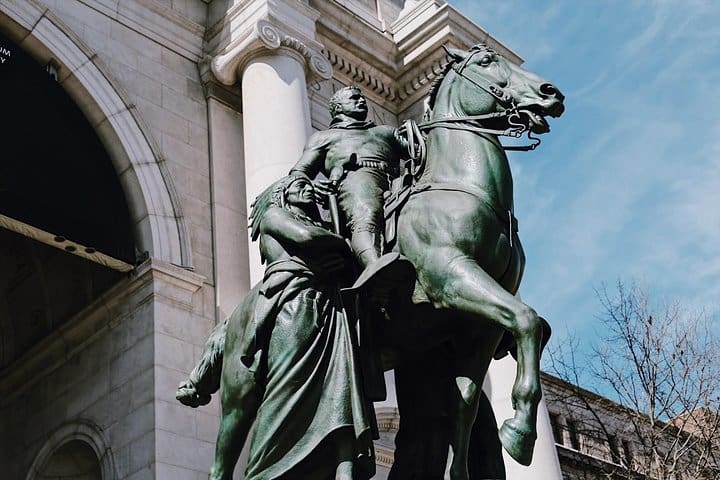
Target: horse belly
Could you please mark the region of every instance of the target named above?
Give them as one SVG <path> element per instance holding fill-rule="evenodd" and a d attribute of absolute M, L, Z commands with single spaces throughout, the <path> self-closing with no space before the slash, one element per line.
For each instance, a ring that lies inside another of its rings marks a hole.
<path fill-rule="evenodd" d="M 398 222 L 398 245 L 401 253 L 410 259 L 418 268 L 422 268 L 423 259 L 434 252 L 445 251 L 448 256 L 464 255 L 476 261 L 479 266 L 509 291 L 513 292 L 517 289 L 524 265 L 524 256 L 519 240 L 515 234 L 511 245 L 508 224 L 500 220 L 492 208 L 485 203 L 464 192 L 433 191 L 414 196 L 403 209 Z"/>

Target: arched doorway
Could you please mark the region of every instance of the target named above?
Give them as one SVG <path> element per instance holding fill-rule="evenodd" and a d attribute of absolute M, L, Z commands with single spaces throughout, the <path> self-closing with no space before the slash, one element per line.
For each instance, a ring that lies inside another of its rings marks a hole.
<path fill-rule="evenodd" d="M 43 446 L 39 450 L 24 478 L 30 480 L 116 480 L 117 474 L 112 451 L 108 448 L 107 441 L 102 431 L 94 423 L 84 420 L 80 420 L 64 425 L 50 434 Z"/>
<path fill-rule="evenodd" d="M 131 222 L 124 194 L 109 157 L 90 124 L 52 75 L 9 39 L 0 35 L 0 48 L 8 54 L 0 67 L 0 96 L 2 100 L 0 166 L 0 213 L 88 246 L 129 263 L 134 263 L 135 256 Z"/>
<path fill-rule="evenodd" d="M 40 470 L 35 473 L 35 480 L 103 480 L 101 466 L 91 446 L 80 440 L 72 440 L 59 447 L 51 456 Z"/>
<path fill-rule="evenodd" d="M 124 277 L 135 262 L 136 249 L 130 215 L 124 193 L 109 157 L 89 123 L 53 76 L 10 39 L 0 35 L 0 97 L 3 107 L 0 117 L 0 224 L 0 280 L 0 370 L 13 361 Z"/>
<path fill-rule="evenodd" d="M 0 33 L 16 43 L 41 66 L 52 63 L 57 73 L 58 83 L 79 108 L 101 141 L 110 158 L 127 200 L 136 246 L 152 258 L 183 267 L 192 268 L 190 242 L 179 200 L 167 168 L 144 122 L 112 74 L 93 53 L 93 49 L 87 45 L 47 8 L 35 0 L 20 2 L 0 2 Z M 0 66 L 7 65 L 5 52 L 0 51 Z"/>

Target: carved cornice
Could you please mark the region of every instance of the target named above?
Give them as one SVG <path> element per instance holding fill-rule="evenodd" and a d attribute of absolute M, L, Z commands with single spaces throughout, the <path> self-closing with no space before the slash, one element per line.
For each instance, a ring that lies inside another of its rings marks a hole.
<path fill-rule="evenodd" d="M 275 52 L 283 55 L 283 50 L 295 53 L 304 63 L 309 77 L 326 80 L 332 77 L 332 66 L 321 50 L 321 46 L 315 42 L 301 39 L 275 23 L 265 19 L 260 19 L 253 26 L 252 30 L 245 35 L 237 39 L 211 59 L 210 66 L 211 70 L 218 80 L 225 85 L 235 84 L 240 78 L 242 67 L 250 58 L 264 52 Z"/>
<path fill-rule="evenodd" d="M 356 13 L 337 2 L 318 1 L 311 3 L 320 13 L 317 28 L 319 40 L 325 45 L 324 53 L 334 68 L 335 78 L 342 83 L 353 83 L 363 88 L 369 99 L 397 114 L 402 112 L 421 99 L 448 59 L 441 46 L 445 45 L 463 49 L 479 42 L 486 42 L 513 62 L 521 63 L 522 59 L 480 27 L 469 20 L 456 9 L 442 0 L 422 0 L 405 10 L 388 30 L 348 27 L 358 22 Z"/>
<path fill-rule="evenodd" d="M 324 50 L 323 52 L 329 62 L 334 68 L 336 73 L 342 73 L 350 83 L 363 88 L 364 93 L 368 94 L 368 90 L 386 100 L 393 101 L 397 98 L 394 87 L 382 79 L 368 72 L 359 66 L 353 63 L 349 60 L 337 54 L 330 51 Z"/>
<path fill-rule="evenodd" d="M 346 57 L 348 53 L 340 54 L 333 51 L 324 50 L 324 54 L 334 68 L 335 78 L 344 83 L 353 84 L 361 88 L 368 98 L 396 112 L 401 112 L 420 97 L 425 95 L 430 84 L 442 70 L 449 57 L 443 51 L 439 49 L 421 61 L 416 63 L 404 74 L 396 73 L 396 79 L 392 80 L 388 76 L 371 73 L 366 69 Z"/>
<path fill-rule="evenodd" d="M 397 96 L 397 100 L 399 104 L 406 103 L 407 98 L 413 98 L 419 91 L 422 96 L 427 92 L 427 88 L 430 84 L 442 71 L 444 66 L 449 59 L 446 54 L 441 54 L 432 59 L 426 67 L 415 70 L 412 75 L 407 78 L 403 78 L 398 84 Z"/>
<path fill-rule="evenodd" d="M 394 451 L 387 448 L 380 447 L 376 445 L 375 448 L 375 458 L 376 464 L 383 466 L 387 468 L 391 468 L 394 463 Z"/>

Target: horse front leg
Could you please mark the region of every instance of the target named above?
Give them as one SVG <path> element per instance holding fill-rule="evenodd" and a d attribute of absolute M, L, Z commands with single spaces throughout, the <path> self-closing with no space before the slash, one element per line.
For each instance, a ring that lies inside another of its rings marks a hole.
<path fill-rule="evenodd" d="M 431 299 L 438 308 L 454 309 L 475 316 L 479 319 L 497 324 L 513 334 L 517 345 L 518 368 L 512 392 L 513 407 L 515 411 L 514 417 L 505 421 L 499 431 L 499 436 L 504 449 L 520 464 L 527 465 L 531 462 L 536 436 L 537 407 L 541 397 L 539 374 L 542 331 L 541 321 L 534 310 L 509 293 L 479 266 L 476 261 L 455 249 L 437 249 L 426 253 L 422 266 L 418 268 L 419 278 Z"/>

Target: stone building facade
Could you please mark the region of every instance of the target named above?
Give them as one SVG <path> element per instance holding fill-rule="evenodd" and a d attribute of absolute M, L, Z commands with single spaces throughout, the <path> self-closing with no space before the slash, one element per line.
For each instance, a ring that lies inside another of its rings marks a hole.
<path fill-rule="evenodd" d="M 711 439 L 711 451 L 706 453 L 713 457 L 704 462 L 702 468 L 693 468 L 687 465 L 693 453 L 678 453 L 678 465 L 673 476 L 653 471 L 652 460 L 648 450 L 650 443 L 650 422 L 641 413 L 630 410 L 596 393 L 576 386 L 550 374 L 542 373 L 541 381 L 549 415 L 554 445 L 559 462 L 561 478 L 537 474 L 525 478 L 560 478 L 565 480 L 650 479 L 718 479 L 717 456 L 720 451 L 720 445 L 717 441 L 720 421 L 717 415 L 704 408 L 682 415 L 672 422 L 659 424 L 656 428 L 656 434 L 665 452 L 678 447 L 677 439 L 681 447 L 695 441 L 699 449 L 704 449 L 708 446 L 705 439 Z M 394 439 L 398 430 L 400 417 L 397 409 L 390 406 L 384 406 L 377 409 L 380 439 L 376 441 L 377 478 L 386 478 L 393 461 Z"/>
<path fill-rule="evenodd" d="M 625 407 L 596 393 L 577 386 L 549 374 L 543 374 L 542 381 L 557 451 L 563 475 L 566 480 L 587 480 L 647 478 L 652 479 L 715 479 L 720 473 L 718 466 L 720 418 L 706 408 L 699 408 L 666 422 L 657 420 L 654 426 L 646 414 Z M 654 458 L 653 449 L 656 444 L 661 458 Z"/>
<path fill-rule="evenodd" d="M 197 360 L 210 329 L 228 315 L 260 275 L 259 259 L 247 239 L 247 206 L 262 189 L 293 166 L 309 134 L 328 125 L 327 100 L 338 86 L 358 84 L 368 96 L 372 120 L 390 125 L 419 116 L 425 91 L 445 60 L 441 45 L 465 48 L 482 40 L 518 64 L 522 58 L 442 0 L 0 0 L 0 85 L 3 101 L 3 145 L 0 177 L 0 464 L 3 478 L 32 480 L 68 476 L 85 479 L 205 479 L 211 462 L 219 418 L 218 402 L 192 411 L 174 400 L 175 389 Z"/>

